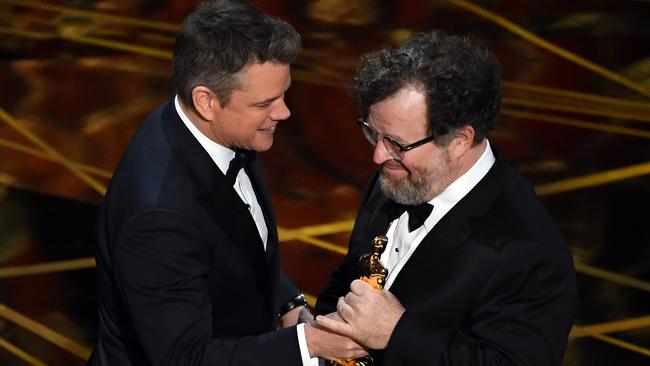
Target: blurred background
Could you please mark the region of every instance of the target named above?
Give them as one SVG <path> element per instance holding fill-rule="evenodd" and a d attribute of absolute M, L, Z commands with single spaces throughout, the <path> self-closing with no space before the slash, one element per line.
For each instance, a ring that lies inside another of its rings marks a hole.
<path fill-rule="evenodd" d="M 361 192 L 373 168 L 370 149 L 356 126 L 357 110 L 346 89 L 360 55 L 389 43 L 397 43 L 415 33 L 437 28 L 469 36 L 493 50 L 503 66 L 503 107 L 490 141 L 529 179 L 565 233 L 575 257 L 579 288 L 579 309 L 565 357 L 565 365 L 650 365 L 650 229 L 650 0 L 535 1 L 493 0 L 452 1 L 308 0 L 258 0 L 252 2 L 266 12 L 290 21 L 303 36 L 304 49 L 293 69 L 293 84 L 286 98 L 293 117 L 279 125 L 272 151 L 261 155 L 274 200 L 283 254 L 283 267 L 313 301 L 344 254 Z M 96 328 L 94 249 L 95 217 L 110 176 L 132 134 L 147 114 L 174 94 L 169 73 L 175 30 L 199 0 L 0 0 L 0 365 L 83 365 L 94 344 Z"/>

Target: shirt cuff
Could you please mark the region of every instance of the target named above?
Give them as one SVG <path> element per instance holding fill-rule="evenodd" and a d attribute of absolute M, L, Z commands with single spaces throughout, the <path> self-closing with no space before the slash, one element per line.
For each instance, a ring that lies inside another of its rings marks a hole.
<path fill-rule="evenodd" d="M 300 323 L 302 324 L 298 324 L 296 328 L 297 332 L 299 347 L 303 366 L 318 366 L 318 357 L 311 358 L 308 348 L 305 334 L 304 329 L 305 323 Z"/>

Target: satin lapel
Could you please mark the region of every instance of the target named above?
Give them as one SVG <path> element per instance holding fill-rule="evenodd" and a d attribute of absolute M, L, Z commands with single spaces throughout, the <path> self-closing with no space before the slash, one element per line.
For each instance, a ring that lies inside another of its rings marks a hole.
<path fill-rule="evenodd" d="M 454 211 L 453 208 L 426 236 L 410 257 L 395 279 L 390 289 L 403 303 L 407 304 L 410 302 L 407 296 L 416 292 L 411 290 L 412 286 L 417 286 L 421 280 L 422 282 L 423 272 L 435 268 L 457 247 L 469 238 L 470 234 L 470 227 L 466 216 L 463 209 Z"/>
<path fill-rule="evenodd" d="M 173 103 L 169 103 L 163 111 L 163 125 L 169 142 L 173 149 L 179 156 L 180 160 L 195 183 L 195 196 L 198 201 L 211 215 L 217 225 L 225 232 L 232 242 L 244 255 L 249 261 L 264 297 L 270 301 L 269 269 L 265 258 L 264 249 L 257 228 L 251 215 L 246 206 L 234 189 L 227 181 L 206 152 L 186 127 L 175 111 Z"/>
<path fill-rule="evenodd" d="M 244 254 L 248 259 L 260 285 L 261 290 L 270 298 L 269 271 L 265 256 L 263 245 L 260 238 L 258 230 L 247 206 L 225 179 L 216 179 L 214 183 L 214 189 L 210 192 L 197 192 L 196 197 L 200 204 L 210 212 L 215 220 L 235 244 Z"/>
<path fill-rule="evenodd" d="M 271 196 L 261 170 L 261 165 L 258 158 L 253 163 L 246 167 L 246 171 L 252 183 L 258 202 L 262 209 L 266 225 L 268 230 L 268 234 L 266 250 L 266 259 L 268 263 L 273 256 L 279 243 L 278 235 L 272 205 Z"/>
<path fill-rule="evenodd" d="M 371 244 L 374 238 L 379 235 L 386 235 L 390 222 L 390 200 L 384 196 L 379 187 L 379 184 L 376 184 L 367 201 L 362 208 L 358 216 L 358 222 L 355 223 L 355 231 L 351 240 L 357 250 L 358 254 L 370 252 L 371 248 Z"/>

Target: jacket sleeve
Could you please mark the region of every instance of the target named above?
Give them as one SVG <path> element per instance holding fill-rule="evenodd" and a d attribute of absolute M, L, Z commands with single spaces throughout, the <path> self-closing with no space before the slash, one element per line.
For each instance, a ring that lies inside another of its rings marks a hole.
<path fill-rule="evenodd" d="M 210 263 L 210 256 L 197 228 L 193 226 L 189 219 L 172 211 L 164 210 L 152 210 L 134 217 L 125 224 L 111 253 L 115 280 L 138 340 L 152 365 L 255 365 L 261 362 L 280 365 L 301 365 L 300 356 L 295 328 L 288 328 L 256 336 L 214 338 L 212 331 L 212 305 L 207 279 Z"/>
<path fill-rule="evenodd" d="M 427 322 L 426 317 L 408 309 L 398 323 L 390 339 L 384 354 L 384 363 L 391 365 L 422 365 L 426 364 L 447 365 L 535 365 L 542 366 L 561 365 L 569 331 L 572 324 L 576 306 L 575 276 L 569 258 L 538 244 L 521 242 L 509 244 L 500 257 L 500 262 L 478 297 L 468 316 L 466 330 L 452 332 Z"/>
<path fill-rule="evenodd" d="M 350 272 L 356 261 L 350 253 L 347 254 L 343 262 L 334 272 L 331 276 L 326 288 L 318 297 L 315 310 L 316 315 L 324 315 L 336 311 L 336 307 L 339 297 L 346 295 L 349 291 L 349 286 L 352 281 L 350 276 Z"/>
<path fill-rule="evenodd" d="M 279 281 L 277 281 L 276 294 L 276 302 L 274 305 L 274 311 L 277 313 L 279 309 L 297 296 L 300 292 L 293 282 L 289 278 L 284 272 L 280 270 L 279 277 Z"/>

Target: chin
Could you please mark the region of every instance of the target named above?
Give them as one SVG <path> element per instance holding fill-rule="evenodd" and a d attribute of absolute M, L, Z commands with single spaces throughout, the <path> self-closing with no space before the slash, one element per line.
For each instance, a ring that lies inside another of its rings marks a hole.
<path fill-rule="evenodd" d="M 273 141 L 268 142 L 270 143 L 263 143 L 253 144 L 251 150 L 253 150 L 257 152 L 265 152 L 271 149 L 272 145 L 273 145 Z"/>

